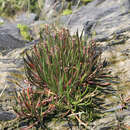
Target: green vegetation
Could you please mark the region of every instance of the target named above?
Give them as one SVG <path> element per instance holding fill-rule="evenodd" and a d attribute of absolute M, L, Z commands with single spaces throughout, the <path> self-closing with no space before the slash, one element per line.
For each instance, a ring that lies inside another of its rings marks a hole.
<path fill-rule="evenodd" d="M 39 17 L 41 11 L 43 11 L 44 5 L 44 0 L 0 0 L 0 16 L 2 16 L 11 17 L 16 15 L 16 13 L 24 11 L 22 12 L 27 12 L 25 11 L 36 13 L 38 16 Z M 68 6 L 64 9 L 63 10 L 62 8 L 62 15 L 67 15 L 72 13 L 72 9 L 71 6 L 76 6 L 74 5 L 79 1 L 77 0 L 77 2 L 76 1 L 74 2 L 72 1 L 68 2 Z M 80 0 L 79 5 L 79 6 L 84 5 L 92 1 L 93 0 Z M 65 7 L 64 6 L 65 1 L 62 1 L 61 7 L 63 4 L 63 8 Z"/>
<path fill-rule="evenodd" d="M 72 14 L 72 10 L 70 9 L 67 9 L 63 10 L 62 16 L 63 15 L 67 15 Z"/>
<path fill-rule="evenodd" d="M 33 39 L 30 34 L 29 31 L 30 33 L 30 28 L 26 25 L 21 24 L 17 24 L 17 27 L 20 31 L 20 33 L 24 40 L 28 40 L 29 41 L 33 40 Z"/>
<path fill-rule="evenodd" d="M 40 1 L 41 0 L 36 1 L 38 0 L 0 0 L 0 16 L 4 16 L 11 17 L 15 15 L 16 15 L 17 12 L 25 11 L 26 13 L 26 11 L 35 12 L 35 13 L 39 12 L 41 6 L 42 5 Z M 39 4 L 41 4 L 40 7 Z"/>
<path fill-rule="evenodd" d="M 31 121 L 33 123 L 27 128 L 31 128 L 35 125 L 40 125 L 41 128 L 45 129 L 46 123 L 54 118 L 61 119 L 68 118 L 76 122 L 80 125 L 86 127 L 87 124 L 97 118 L 100 105 L 100 100 L 98 100 L 99 96 L 103 94 L 104 88 L 111 84 L 104 79 L 109 79 L 109 75 L 105 69 L 106 61 L 101 62 L 100 58 L 101 52 L 96 53 L 97 44 L 92 40 L 87 47 L 86 45 L 86 41 L 83 40 L 82 33 L 80 37 L 77 31 L 75 36 L 71 36 L 68 30 L 63 27 L 60 31 L 54 27 L 45 26 L 41 33 L 44 37 L 39 43 L 34 46 L 31 52 L 27 52 L 24 58 L 25 71 L 27 80 L 27 89 L 23 88 L 21 92 L 16 92 L 16 105 L 13 110 L 18 114 L 21 120 Z M 36 86 L 35 90 L 32 86 Z M 22 87 L 19 83 L 16 84 Z"/>
<path fill-rule="evenodd" d="M 21 1 L 15 0 L 0 0 L 0 15 L 3 16 L 13 16 L 20 8 L 21 3 L 22 5 Z"/>
<path fill-rule="evenodd" d="M 87 3 L 94 1 L 92 0 L 83 0 L 77 1 L 79 0 L 75 1 L 68 1 L 68 5 L 67 8 L 62 10 L 62 15 L 68 15 L 73 13 L 72 8 L 72 6 L 74 6 L 78 8 L 79 7 L 82 5 L 84 5 L 89 4 Z M 63 0 L 63 6 L 64 4 L 65 0 L 64 2 Z"/>
<path fill-rule="evenodd" d="M 81 0 L 82 3 L 85 4 L 89 3 L 90 2 L 94 0 Z"/>

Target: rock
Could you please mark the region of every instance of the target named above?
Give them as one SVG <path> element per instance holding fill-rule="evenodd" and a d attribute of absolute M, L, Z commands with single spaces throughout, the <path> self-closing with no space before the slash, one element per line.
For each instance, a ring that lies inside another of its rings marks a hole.
<path fill-rule="evenodd" d="M 14 40 L 20 40 L 21 42 L 22 38 L 19 33 L 19 31 L 17 27 L 17 24 L 9 22 L 8 20 L 7 22 L 6 22 L 0 26 L 0 34 L 1 36 L 6 38 L 7 36 L 7 38 L 10 37 Z M 3 40 L 5 40 L 4 38 Z M 7 39 L 6 40 L 7 42 Z"/>
<path fill-rule="evenodd" d="M 31 13 L 23 13 L 18 15 L 17 15 L 15 19 L 15 22 L 18 23 L 28 25 L 32 24 L 34 22 L 36 15 L 37 14 Z"/>
<path fill-rule="evenodd" d="M 94 1 L 89 3 L 85 6 L 80 7 L 73 15 L 69 23 L 68 28 L 71 30 L 72 34 L 78 29 L 80 32 L 84 27 L 85 24 L 85 31 L 88 32 L 88 30 L 92 35 L 95 31 L 96 35 L 95 38 L 101 38 L 108 37 L 114 33 L 127 28 L 129 27 L 129 23 L 130 15 L 129 11 L 130 7 L 129 8 L 130 2 L 130 1 L 126 0 L 123 1 L 119 0 L 116 1 L 112 0 L 111 1 L 107 0 L 94 0 Z M 90 24 L 91 22 L 91 25 L 87 26 L 86 25 L 86 24 Z M 90 27 L 91 26 L 91 30 Z M 67 17 L 66 18 L 67 20 Z M 89 30 L 88 29 L 89 27 Z"/>
<path fill-rule="evenodd" d="M 3 32 L 4 33 L 0 33 L 0 49 L 10 49 L 19 48 L 25 46 L 25 45 L 24 41 L 19 40 L 10 35 Z"/>
<path fill-rule="evenodd" d="M 11 49 L 20 48 L 25 46 L 25 42 L 23 41 L 21 35 L 20 37 L 19 31 L 16 26 L 17 26 L 16 24 L 12 24 L 8 22 L 0 26 L 0 50 L 4 49 L 8 50 L 6 49 Z"/>
<path fill-rule="evenodd" d="M 14 91 L 20 89 L 16 86 L 15 82 L 17 81 L 22 85 L 20 86 L 26 87 L 26 86 L 23 81 L 24 80 L 24 76 L 23 65 L 24 67 L 23 60 L 23 55 L 22 55 L 24 51 L 29 49 L 31 45 L 35 43 L 32 42 L 31 44 L 26 44 L 25 42 L 27 41 L 22 40 L 22 38 L 19 33 L 19 29 L 18 31 L 17 26 L 18 23 L 23 24 L 29 25 L 34 22 L 35 14 L 31 14 L 28 16 L 27 14 L 23 13 L 23 15 L 20 15 L 16 17 L 15 21 L 11 22 L 12 21 L 5 20 L 4 25 L 3 23 L 0 27 L 0 97 L 1 95 L 0 105 L 2 106 L 2 110 L 0 112 L 0 120 L 4 121 L 11 120 L 15 118 L 15 115 L 8 111 L 12 110 L 12 105 L 15 103 L 7 103 L 5 102 L 9 99 L 14 102 L 14 98 L 12 98 L 12 95 L 14 95 Z"/>
<path fill-rule="evenodd" d="M 45 0 L 44 6 L 44 10 L 47 11 L 52 8 L 50 7 L 53 6 L 56 2 L 56 0 Z"/>
<path fill-rule="evenodd" d="M 56 10 L 54 9 L 57 5 L 58 3 L 59 5 L 60 1 L 56 2 L 56 0 L 45 0 L 44 7 L 44 11 L 46 15 L 47 18 L 52 18 L 55 14 L 56 16 Z"/>
<path fill-rule="evenodd" d="M 0 17 L 0 25 L 4 23 L 4 19 Z"/>
<path fill-rule="evenodd" d="M 0 56 L 0 94 L 1 100 L 5 100 L 4 101 L 0 101 L 0 105 L 2 105 L 2 112 L 0 112 L 0 120 L 4 121 L 11 120 L 15 118 L 14 114 L 11 113 L 6 111 L 11 109 L 13 104 L 11 103 L 6 103 L 5 101 L 9 99 L 13 101 L 15 99 L 11 96 L 14 95 L 15 90 L 17 90 L 20 88 L 16 87 L 16 86 L 15 82 L 18 81 L 21 85 L 21 86 L 25 87 L 25 85 L 23 81 L 24 76 L 23 65 L 24 67 L 23 63 L 22 54 L 24 50 L 29 48 L 29 46 L 25 46 L 27 45 L 22 41 L 18 39 L 17 39 L 10 35 L 6 33 L 6 29 L 3 28 L 3 34 L 1 30 L 0 31 L 0 36 L 2 35 L 2 37 L 0 37 Z M 15 29 L 10 31 L 15 31 Z M 4 48 L 4 51 L 2 50 L 1 49 Z"/>
<path fill-rule="evenodd" d="M 78 126 L 70 121 L 51 121 L 53 122 L 48 123 L 48 128 L 49 128 L 53 130 L 60 130 L 58 129 L 69 130 L 73 129 L 76 130 L 81 130 Z M 81 129 L 84 130 L 86 129 Z"/>
<path fill-rule="evenodd" d="M 15 84 L 10 81 L 13 80 L 15 81 L 16 80 L 20 82 L 21 79 L 22 81 L 24 77 L 24 72 L 23 68 L 24 66 L 22 56 L 23 51 L 25 51 L 26 47 L 22 47 L 24 48 L 13 49 L 15 50 L 8 52 L 9 53 L 3 56 L 0 56 L 0 82 L 1 86 L 0 87 L 0 91 L 4 90 L 3 89 L 2 85 L 3 86 L 6 86 L 6 88 L 4 92 L 7 92 L 9 94 L 11 92 L 13 92 L 15 87 L 13 86 L 17 86 Z M 22 84 L 23 81 L 21 82 L 21 86 L 24 86 L 23 82 Z"/>
<path fill-rule="evenodd" d="M 118 128 L 119 123 L 123 125 L 120 126 L 124 126 L 125 129 L 127 125 L 128 126 L 129 126 L 130 118 L 130 111 L 124 110 L 123 111 L 119 111 L 115 113 L 111 114 L 109 114 L 101 119 L 98 120 L 92 123 L 90 123 L 90 127 L 89 125 L 88 129 L 93 130 L 109 130 L 113 128 L 113 127 Z"/>
<path fill-rule="evenodd" d="M 130 49 L 128 48 L 129 49 L 125 49 L 122 51 L 122 55 L 124 55 L 128 57 L 130 57 Z"/>
<path fill-rule="evenodd" d="M 46 19 L 52 20 L 55 16 L 56 17 L 61 13 L 63 9 L 67 8 L 68 4 L 68 2 L 60 0 L 56 1 L 58 0 L 45 0 L 43 12 L 44 12 L 46 16 L 45 20 Z"/>
<path fill-rule="evenodd" d="M 122 41 L 123 39 L 126 41 L 122 42 L 122 44 L 115 44 L 117 45 L 111 44 L 111 48 L 110 45 L 107 50 L 106 48 L 103 52 L 102 56 L 107 58 L 107 59 L 110 63 L 109 69 L 113 70 L 112 71 L 112 75 L 114 76 L 118 76 L 119 77 L 118 81 L 120 81 L 120 85 L 119 83 L 118 87 L 122 88 L 122 92 L 123 92 L 123 90 L 126 95 L 130 95 L 130 88 L 129 90 L 130 82 L 129 83 L 130 75 L 130 70 L 129 68 L 130 64 L 129 53 L 130 43 L 129 45 L 130 39 L 130 32 L 127 32 L 122 34 L 123 35 L 128 38 L 125 38 L 127 39 L 123 38 L 122 37 Z M 106 42 L 108 41 L 101 43 L 101 45 L 106 46 L 110 43 Z M 118 36 L 118 40 L 120 40 L 119 38 Z"/>
<path fill-rule="evenodd" d="M 24 41 L 20 34 L 18 27 L 17 29 L 17 24 L 24 24 L 29 26 L 34 22 L 36 15 L 37 14 L 32 13 L 28 14 L 30 13 L 25 13 L 17 15 L 15 19 L 14 18 L 13 22 L 7 21 L 6 19 L 6 22 L 0 26 L 0 47 L 4 46 L 2 47 L 5 48 L 3 47 L 7 48 L 6 47 L 14 49 L 17 48 L 26 46 L 25 45 L 26 41 Z"/>
<path fill-rule="evenodd" d="M 3 112 L 0 112 L 0 121 L 7 121 L 12 120 L 16 118 L 16 115 L 14 113 L 5 111 L 1 111 Z"/>

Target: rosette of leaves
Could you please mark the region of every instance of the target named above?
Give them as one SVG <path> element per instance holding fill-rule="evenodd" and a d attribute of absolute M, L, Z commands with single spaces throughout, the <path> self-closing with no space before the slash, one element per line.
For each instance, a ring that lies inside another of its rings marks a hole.
<path fill-rule="evenodd" d="M 45 36 L 41 40 L 39 44 L 35 44 L 31 52 L 31 54 L 27 52 L 24 58 L 25 71 L 27 79 L 30 85 L 36 86 L 36 90 L 30 89 L 31 91 L 25 89 L 18 95 L 16 99 L 18 104 L 21 106 L 19 110 L 17 106 L 15 109 L 16 113 L 21 116 L 19 118 L 35 119 L 35 122 L 45 124 L 45 120 L 50 119 L 51 121 L 52 117 L 64 118 L 62 117 L 70 118 L 75 120 L 82 125 L 86 127 L 88 121 L 92 121 L 95 117 L 96 113 L 96 109 L 98 108 L 95 98 L 100 95 L 98 94 L 103 94 L 105 87 L 110 85 L 110 83 L 105 81 L 105 78 L 109 78 L 108 72 L 105 69 L 106 61 L 101 62 L 101 53 L 99 50 L 97 53 L 97 46 L 95 42 L 91 40 L 88 45 L 83 39 L 82 34 L 79 37 L 78 32 L 73 36 L 71 36 L 68 30 L 64 28 L 60 30 L 46 26 L 42 31 L 43 36 Z"/>

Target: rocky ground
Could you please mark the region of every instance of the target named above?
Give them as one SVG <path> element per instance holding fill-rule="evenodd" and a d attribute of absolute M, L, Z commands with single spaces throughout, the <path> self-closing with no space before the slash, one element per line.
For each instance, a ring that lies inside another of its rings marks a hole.
<path fill-rule="evenodd" d="M 112 85 L 115 89 L 122 93 L 125 99 L 130 98 L 130 0 L 95 0 L 86 6 L 83 6 L 78 9 L 71 15 L 61 17 L 59 22 L 67 26 L 70 30 L 72 34 L 78 29 L 80 32 L 84 27 L 86 39 L 87 38 L 92 36 L 102 47 L 103 53 L 101 58 L 105 58 L 110 62 L 108 67 L 111 71 L 113 76 L 116 77 L 116 83 Z M 44 23 L 47 23 L 44 21 L 34 21 L 35 14 L 30 14 L 30 18 L 25 14 L 23 14 L 18 17 L 12 22 L 5 20 L 3 25 L 0 25 L 0 117 L 1 125 L 3 121 L 11 120 L 16 117 L 12 111 L 12 107 L 13 101 L 11 100 L 14 91 L 15 85 L 10 81 L 14 79 L 17 80 L 23 79 L 24 75 L 22 55 L 23 51 L 31 46 L 31 44 L 25 44 L 25 42 L 21 37 L 17 28 L 16 29 L 17 23 L 22 23 L 33 26 L 35 29 L 35 26 L 39 26 Z M 117 97 L 113 96 L 106 99 L 106 104 L 109 104 L 107 115 L 101 119 L 91 123 L 88 129 L 93 130 L 93 129 L 98 130 L 106 130 L 111 128 L 111 126 L 116 126 L 121 127 L 122 124 L 128 130 L 130 126 L 130 101 L 127 102 L 128 108 L 125 110 L 119 112 L 118 108 L 120 104 Z M 53 122 L 48 125 L 54 130 L 65 129 L 67 130 L 70 129 L 78 130 L 79 128 L 73 125 L 69 125 L 65 122 L 61 123 L 53 123 Z M 24 85 L 22 81 L 21 84 Z M 0 130 L 2 128 L 0 125 Z"/>

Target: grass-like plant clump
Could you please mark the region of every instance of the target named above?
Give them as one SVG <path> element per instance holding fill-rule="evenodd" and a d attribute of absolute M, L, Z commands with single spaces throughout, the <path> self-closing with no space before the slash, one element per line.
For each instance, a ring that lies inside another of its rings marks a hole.
<path fill-rule="evenodd" d="M 39 43 L 34 46 L 31 52 L 27 53 L 24 58 L 25 70 L 28 83 L 29 86 L 26 90 L 25 88 L 20 92 L 16 92 L 16 101 L 18 105 L 14 108 L 15 112 L 19 115 L 19 118 L 24 119 L 32 120 L 34 124 L 28 127 L 32 127 L 33 125 L 40 124 L 41 127 L 44 127 L 47 121 L 50 120 L 50 121 L 54 118 L 61 119 L 68 118 L 74 120 L 80 124 L 86 126 L 88 122 L 94 120 L 97 116 L 97 112 L 99 108 L 99 103 L 96 98 L 101 94 L 103 94 L 103 89 L 111 84 L 104 80 L 109 77 L 108 72 L 104 69 L 106 65 L 106 61 L 101 62 L 101 53 L 98 49 L 97 53 L 97 46 L 95 42 L 91 41 L 86 44 L 86 41 L 83 40 L 82 33 L 80 37 L 77 31 L 75 36 L 71 36 L 68 30 L 64 28 L 60 30 L 46 26 L 42 31 L 43 37 Z M 35 89 L 32 87 L 35 86 Z"/>

